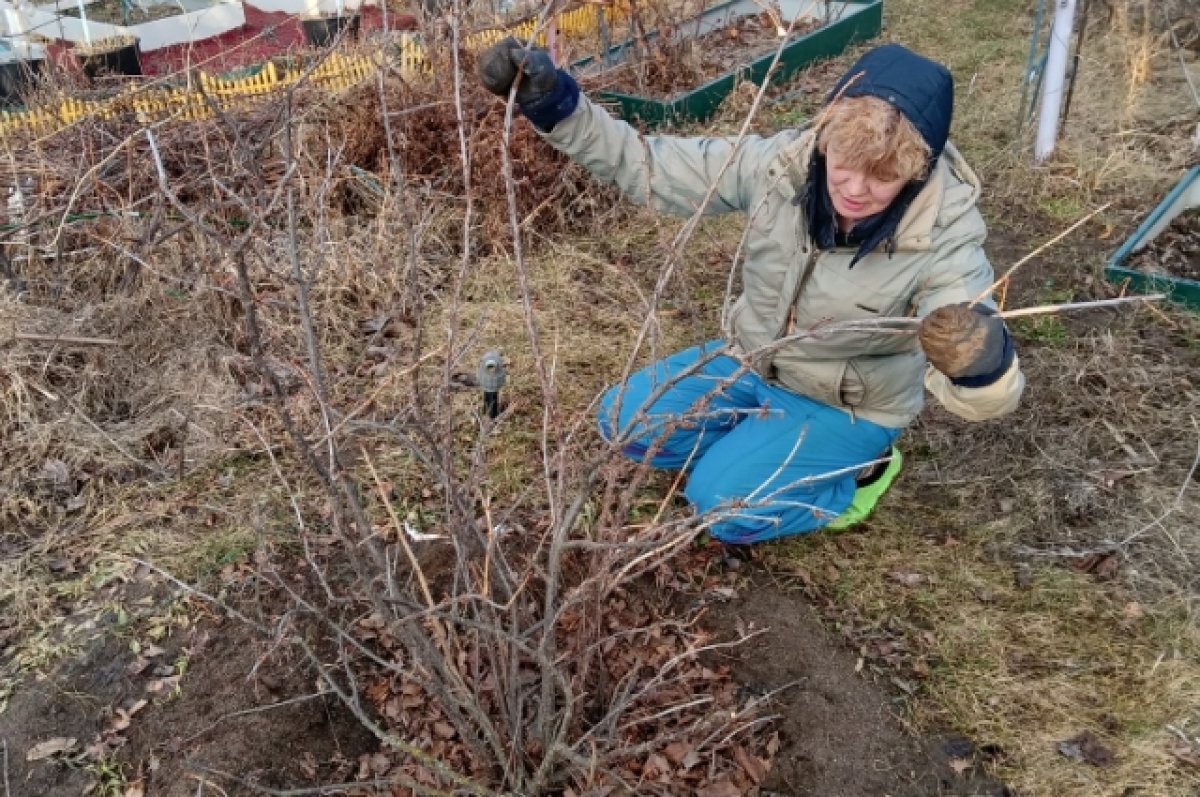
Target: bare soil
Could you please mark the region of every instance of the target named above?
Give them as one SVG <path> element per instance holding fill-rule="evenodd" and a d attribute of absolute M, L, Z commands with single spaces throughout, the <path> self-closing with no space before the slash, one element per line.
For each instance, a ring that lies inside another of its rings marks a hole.
<path fill-rule="evenodd" d="M 977 760 L 987 756 L 988 744 L 977 744 L 954 733 L 919 739 L 904 727 L 902 692 L 868 681 L 854 652 L 826 628 L 807 598 L 752 565 L 741 565 L 747 571 L 730 601 L 712 601 L 704 622 L 725 642 L 761 632 L 744 644 L 713 657 L 731 666 L 737 682 L 757 694 L 779 692 L 771 707 L 778 718 L 774 725 L 782 744 L 761 793 L 803 797 L 934 797 L 940 795 L 1008 795 L 1005 785 L 981 773 Z"/>
<path fill-rule="evenodd" d="M 598 76 L 588 88 L 600 88 L 643 96 L 664 97 L 696 88 L 704 83 L 748 65 L 759 58 L 778 49 L 782 41 L 771 14 L 763 13 L 739 18 L 732 24 L 697 37 L 689 36 L 687 22 L 675 28 L 663 28 L 657 37 L 642 40 L 634 48 L 631 62 L 615 67 L 611 74 Z M 791 39 L 814 31 L 819 25 L 815 20 L 796 24 Z"/>
<path fill-rule="evenodd" d="M 126 788 L 139 785 L 151 797 L 191 797 L 202 783 L 218 784 L 225 794 L 250 796 L 271 789 L 307 788 L 353 781 L 379 750 L 379 742 L 334 698 L 315 689 L 316 677 L 307 665 L 266 644 L 247 625 L 204 613 L 205 620 L 164 642 L 150 661 L 136 655 L 116 628 L 106 629 L 85 652 L 47 677 L 20 685 L 0 720 L 0 735 L 9 754 L 10 797 L 81 794 L 103 783 L 86 748 L 110 750 L 100 761 L 117 761 Z M 761 784 L 741 793 L 795 797 L 930 797 L 937 795 L 1004 795 L 1004 786 L 978 772 L 975 745 L 959 736 L 916 738 L 903 726 L 901 692 L 870 682 L 860 671 L 854 652 L 827 630 L 804 596 L 766 575 L 759 567 L 714 544 L 688 555 L 678 571 L 685 578 L 662 589 L 645 582 L 639 600 L 684 613 L 703 607 L 702 627 L 714 633 L 716 642 L 730 642 L 762 631 L 741 645 L 710 654 L 708 667 L 731 669 L 739 693 L 748 697 L 777 692 L 770 705 L 775 754 Z M 62 738 L 75 739 L 68 752 L 33 762 L 25 759 L 35 745 Z M 708 578 L 695 585 L 686 573 L 708 572 Z"/>
<path fill-rule="evenodd" d="M 219 780 L 228 795 L 262 794 L 251 783 L 270 788 L 285 788 L 348 780 L 360 757 L 378 747 L 374 737 L 332 696 L 315 691 L 316 676 L 306 666 L 283 655 L 272 655 L 245 625 L 212 619 L 163 645 L 163 652 L 145 664 L 116 633 L 107 634 L 50 676 L 21 684 L 0 719 L 0 735 L 7 750 L 11 797 L 83 794 L 103 782 L 93 764 L 116 754 L 125 783 L 142 785 L 145 795 L 180 797 L 195 795 L 201 779 Z M 26 758 L 35 745 L 62 738 L 76 740 L 68 752 L 33 762 Z M 88 747 L 106 752 L 89 756 Z"/>
<path fill-rule="evenodd" d="M 1200 282 L 1200 211 L 1183 212 L 1143 250 L 1130 260 L 1130 266 L 1151 275 L 1176 277 Z"/>

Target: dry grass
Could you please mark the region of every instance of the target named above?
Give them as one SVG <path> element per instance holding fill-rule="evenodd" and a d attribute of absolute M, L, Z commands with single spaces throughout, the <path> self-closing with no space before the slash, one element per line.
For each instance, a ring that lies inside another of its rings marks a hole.
<path fill-rule="evenodd" d="M 1194 728 L 1200 691 L 1199 639 L 1188 604 L 1176 598 L 1145 604 L 1122 583 L 1103 582 L 1063 567 L 1035 565 L 1026 581 L 1006 552 L 1016 536 L 1002 523 L 989 522 L 975 510 L 948 511 L 929 499 L 931 489 L 910 474 L 867 533 L 807 539 L 777 552 L 773 568 L 800 576 L 815 596 L 827 599 L 826 614 L 860 649 L 869 669 L 885 679 L 898 677 L 913 694 L 906 702 L 918 728 L 957 730 L 989 753 L 981 758 L 1020 795 L 1063 795 L 1185 794 L 1196 774 L 1170 753 L 1176 737 L 1167 727 Z M 1079 764 L 1059 754 L 1058 745 L 1086 730 L 1096 733 L 1115 756 L 1113 765 L 1102 768 Z"/>

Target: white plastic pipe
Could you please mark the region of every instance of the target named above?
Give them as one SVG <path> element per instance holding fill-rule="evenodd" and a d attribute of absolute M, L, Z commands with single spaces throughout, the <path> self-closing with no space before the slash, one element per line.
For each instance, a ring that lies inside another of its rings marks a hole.
<path fill-rule="evenodd" d="M 91 46 L 92 42 L 87 17 L 84 0 L 77 0 L 77 3 L 80 15 L 80 19 L 86 44 Z"/>
<path fill-rule="evenodd" d="M 5 22 L 6 35 L 16 38 L 25 32 L 23 23 L 19 13 L 15 7 L 10 3 L 6 2 L 0 2 L 0 6 L 3 10 L 3 14 Z"/>
<path fill-rule="evenodd" d="M 1071 38 L 1073 33 L 1076 0 L 1056 0 L 1054 19 L 1052 26 L 1043 82 L 1043 92 L 1035 145 L 1035 163 L 1041 163 L 1053 153 L 1058 133 L 1061 108 L 1063 101 Z"/>

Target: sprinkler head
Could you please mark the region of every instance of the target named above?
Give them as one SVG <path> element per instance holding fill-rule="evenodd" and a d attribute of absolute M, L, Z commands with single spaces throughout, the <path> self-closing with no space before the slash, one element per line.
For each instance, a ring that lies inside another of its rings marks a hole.
<path fill-rule="evenodd" d="M 506 380 L 506 375 L 502 355 L 495 351 L 489 351 L 482 357 L 477 373 L 477 378 L 479 385 L 483 392 L 483 399 L 484 413 L 491 418 L 496 418 L 500 410 L 499 393 Z"/>

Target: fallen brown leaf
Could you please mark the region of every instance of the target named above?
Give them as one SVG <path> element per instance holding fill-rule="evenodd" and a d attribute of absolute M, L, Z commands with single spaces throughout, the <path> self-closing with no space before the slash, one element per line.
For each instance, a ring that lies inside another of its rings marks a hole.
<path fill-rule="evenodd" d="M 1104 767 L 1110 765 L 1114 762 L 1114 756 L 1111 750 L 1101 743 L 1098 737 L 1090 731 L 1085 731 L 1073 738 L 1059 743 L 1058 748 L 1059 753 L 1075 761 L 1087 763 L 1099 767 Z"/>
<path fill-rule="evenodd" d="M 1098 580 L 1110 580 L 1116 576 L 1119 568 L 1119 561 L 1115 555 L 1110 553 L 1094 554 L 1071 560 L 1068 565 L 1076 571 L 1092 575 Z"/>
<path fill-rule="evenodd" d="M 34 745 L 26 752 L 26 760 L 31 762 L 47 758 L 61 753 L 68 752 L 76 746 L 78 739 L 71 737 L 55 737 Z"/>
<path fill-rule="evenodd" d="M 742 791 L 727 778 L 725 777 L 715 781 L 702 788 L 697 790 L 696 797 L 742 797 Z"/>
<path fill-rule="evenodd" d="M 736 745 L 733 749 L 733 757 L 755 784 L 761 783 L 765 776 L 767 771 L 766 767 L 762 761 L 749 753 L 740 745 Z"/>
<path fill-rule="evenodd" d="M 914 572 L 902 571 L 894 571 L 888 574 L 889 579 L 908 587 L 914 587 L 926 580 L 922 574 Z"/>
<path fill-rule="evenodd" d="M 685 743 L 676 741 L 667 745 L 663 752 L 666 758 L 673 764 L 677 766 L 683 763 L 686 757 L 691 752 L 692 747 Z"/>
<path fill-rule="evenodd" d="M 1200 768 L 1200 748 L 1180 739 L 1173 739 L 1167 749 L 1169 753 L 1184 763 L 1194 767 Z"/>

